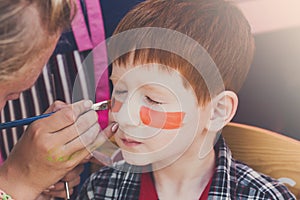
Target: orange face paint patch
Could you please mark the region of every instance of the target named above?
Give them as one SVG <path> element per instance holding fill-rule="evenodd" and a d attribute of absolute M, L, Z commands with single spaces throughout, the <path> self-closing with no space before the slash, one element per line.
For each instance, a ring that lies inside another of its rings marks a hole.
<path fill-rule="evenodd" d="M 140 112 L 140 117 L 142 121 L 145 125 L 150 126 L 155 128 L 168 129 L 175 129 L 180 128 L 185 114 L 184 112 L 166 112 L 156 111 L 144 106 L 142 106 Z"/>
<path fill-rule="evenodd" d="M 111 104 L 111 111 L 114 112 L 119 112 L 119 111 L 121 108 L 123 104 L 123 103 L 119 101 L 114 98 L 113 97 Z"/>

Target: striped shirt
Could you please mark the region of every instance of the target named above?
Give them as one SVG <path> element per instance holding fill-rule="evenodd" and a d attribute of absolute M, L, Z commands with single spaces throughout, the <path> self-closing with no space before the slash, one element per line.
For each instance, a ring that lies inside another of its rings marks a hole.
<path fill-rule="evenodd" d="M 93 75 L 94 70 L 92 69 L 88 72 L 83 72 L 83 70 L 79 70 L 82 66 L 82 62 L 86 57 L 90 51 L 79 52 L 73 33 L 70 29 L 70 31 L 63 33 L 52 56 L 34 86 L 28 90 L 22 93 L 19 99 L 12 101 L 8 101 L 5 107 L 0 113 L 0 123 L 7 122 L 28 117 L 35 116 L 41 114 L 52 104 L 54 100 L 61 100 L 70 103 L 82 99 L 93 99 L 95 95 Z M 125 14 L 136 5 L 145 0 L 124 0 L 113 3 L 109 0 L 100 0 L 102 10 L 105 34 L 106 38 L 110 37 L 115 29 L 116 26 Z M 23 133 L 27 126 L 3 130 L 0 130 L 0 136 L 1 154 L 4 160 L 8 157 L 9 153 Z M 89 30 L 85 0 L 80 0 L 87 25 L 88 31 Z M 80 77 L 77 85 L 79 89 L 76 93 L 76 98 L 72 98 L 75 79 L 77 76 Z"/>
<path fill-rule="evenodd" d="M 68 103 L 74 102 L 83 99 L 91 99 L 95 96 L 93 78 L 94 77 L 93 70 L 82 70 L 82 61 L 84 61 L 89 52 L 78 52 L 76 49 L 75 51 L 62 54 L 59 54 L 52 56 L 47 64 L 43 69 L 42 73 L 33 87 L 26 91 L 22 92 L 19 99 L 11 101 L 8 101 L 1 113 L 0 119 L 1 123 L 18 119 L 40 115 L 56 100 L 61 100 Z M 23 133 L 27 126 L 21 126 L 12 128 L 0 130 L 1 133 L 0 138 L 1 152 L 4 161 L 8 157 L 11 150 Z M 82 175 L 81 178 L 85 179 L 88 175 Z M 70 197 L 74 200 L 74 194 Z M 76 94 L 74 91 L 74 87 L 76 87 Z M 78 190 L 77 188 L 74 191 L 75 194 Z M 76 81 L 77 86 L 73 86 Z M 61 199 L 59 198 L 50 198 L 53 199 Z M 91 173 L 86 169 L 87 173 Z"/>
<path fill-rule="evenodd" d="M 289 192 L 287 188 L 276 180 L 255 171 L 246 165 L 232 158 L 231 152 L 225 143 L 224 139 L 221 136 L 215 146 L 216 158 L 216 166 L 215 171 L 209 191 L 208 198 L 209 200 L 216 199 L 237 199 L 244 200 L 248 199 L 257 200 L 295 200 L 296 198 Z M 97 199 L 122 200 L 138 200 L 141 183 L 141 173 L 133 173 L 122 171 L 107 167 L 105 167 L 92 175 L 85 183 L 77 199 L 78 200 L 93 200 Z"/>
<path fill-rule="evenodd" d="M 94 73 L 87 70 L 82 70 L 82 63 L 88 52 L 79 53 L 78 51 L 69 52 L 69 53 L 55 55 L 50 58 L 50 60 L 44 68 L 42 73 L 33 87 L 26 91 L 22 92 L 19 99 L 8 101 L 0 115 L 0 123 L 6 122 L 42 114 L 55 100 L 61 100 L 68 103 L 75 102 L 82 99 L 91 99 L 95 92 L 93 80 L 94 75 L 88 73 Z M 14 146 L 26 128 L 26 126 L 22 126 L 1 130 L 1 137 L 0 141 L 2 156 L 5 160 Z M 76 95 L 74 91 L 74 87 L 76 87 Z M 73 86 L 76 81 L 77 86 Z"/>

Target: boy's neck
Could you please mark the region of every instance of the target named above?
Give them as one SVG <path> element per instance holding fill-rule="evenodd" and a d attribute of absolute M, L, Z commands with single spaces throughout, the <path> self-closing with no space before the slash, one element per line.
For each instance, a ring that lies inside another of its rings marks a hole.
<path fill-rule="evenodd" d="M 176 161 L 171 165 L 161 169 L 153 172 L 155 183 L 156 190 L 161 199 L 174 199 L 170 197 L 176 197 L 175 199 L 181 199 L 181 197 L 185 199 L 199 199 L 199 198 L 209 181 L 213 175 L 215 170 L 215 153 L 213 149 L 206 157 L 202 159 L 188 158 L 181 158 Z"/>

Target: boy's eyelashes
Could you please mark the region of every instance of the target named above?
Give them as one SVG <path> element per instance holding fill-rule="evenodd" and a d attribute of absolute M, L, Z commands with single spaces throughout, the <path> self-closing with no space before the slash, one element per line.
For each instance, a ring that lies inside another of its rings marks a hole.
<path fill-rule="evenodd" d="M 122 95 L 127 93 L 127 90 L 116 90 L 114 91 L 115 95 Z"/>
<path fill-rule="evenodd" d="M 162 102 L 156 101 L 152 99 L 148 96 L 145 96 L 145 101 L 150 104 L 152 105 L 155 104 L 162 104 Z"/>
<path fill-rule="evenodd" d="M 150 97 L 146 95 L 145 95 L 144 99 L 146 103 L 147 103 L 151 105 L 158 104 L 162 104 L 164 103 L 153 99 Z M 126 95 L 128 92 L 127 90 L 115 90 L 114 93 L 115 96 L 118 97 Z"/>

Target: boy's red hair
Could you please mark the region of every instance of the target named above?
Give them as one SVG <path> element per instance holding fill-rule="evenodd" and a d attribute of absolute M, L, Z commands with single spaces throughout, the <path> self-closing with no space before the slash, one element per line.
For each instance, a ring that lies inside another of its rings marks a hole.
<path fill-rule="evenodd" d="M 229 2 L 221 0 L 149 0 L 140 4 L 126 15 L 120 23 L 114 33 L 117 34 L 131 29 L 147 27 L 156 27 L 165 28 L 178 31 L 188 36 L 198 42 L 208 53 L 215 63 L 222 77 L 224 84 L 226 90 L 238 91 L 242 85 L 248 72 L 253 58 L 255 46 L 253 37 L 250 26 L 244 16 L 238 8 Z M 130 61 L 130 64 L 138 64 L 157 63 L 165 65 L 178 70 L 185 78 L 193 88 L 198 99 L 200 105 L 205 105 L 210 99 L 211 95 L 216 95 L 219 91 L 212 91 L 216 94 L 210 94 L 204 80 L 193 66 L 188 61 L 173 53 L 158 49 L 143 49 L 139 50 L 134 50 L 121 56 L 113 63 L 125 67 Z M 183 47 L 192 53 L 193 53 L 193 47 Z M 116 53 L 118 47 L 116 46 L 113 51 Z M 136 41 L 143 42 L 142 38 Z M 137 35 L 133 37 L 139 38 L 141 36 Z"/>

